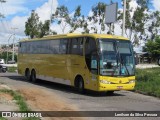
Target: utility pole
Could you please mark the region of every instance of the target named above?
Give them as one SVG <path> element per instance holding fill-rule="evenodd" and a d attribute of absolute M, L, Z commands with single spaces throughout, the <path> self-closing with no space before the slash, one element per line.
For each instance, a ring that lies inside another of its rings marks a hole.
<path fill-rule="evenodd" d="M 6 63 L 8 63 L 8 57 L 9 45 L 9 41 L 13 35 L 14 34 L 10 35 L 9 39 L 8 39 L 7 52 L 7 58 Z"/>
<path fill-rule="evenodd" d="M 51 32 L 51 26 L 52 18 L 52 14 L 53 4 L 53 0 L 52 0 L 51 5 L 51 10 L 50 17 L 49 30 L 49 35 Z"/>
<path fill-rule="evenodd" d="M 12 49 L 13 47 L 12 54 L 12 61 L 14 61 L 14 46 L 15 34 L 15 30 L 19 28 L 10 28 L 13 29 L 14 33 L 13 34 L 13 45 Z"/>
<path fill-rule="evenodd" d="M 124 36 L 125 28 L 125 22 L 126 10 L 126 0 L 123 0 L 123 21 L 122 32 L 122 36 Z"/>
<path fill-rule="evenodd" d="M 112 34 L 112 23 L 109 23 L 109 34 Z M 112 0 L 110 0 L 110 6 L 112 4 Z"/>

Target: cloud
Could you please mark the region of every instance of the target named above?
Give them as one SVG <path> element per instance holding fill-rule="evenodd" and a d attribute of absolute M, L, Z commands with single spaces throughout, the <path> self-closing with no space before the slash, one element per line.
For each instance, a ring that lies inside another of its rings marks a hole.
<path fill-rule="evenodd" d="M 6 3 L 2 3 L 1 7 L 0 12 L 4 13 L 5 16 L 12 15 L 19 13 L 26 13 L 30 10 L 28 8 L 24 6 L 27 1 L 28 0 L 15 0 L 17 1 L 13 0 L 7 0 L 7 2 Z"/>
<path fill-rule="evenodd" d="M 17 14 L 10 20 L 2 20 L 0 23 L 0 28 L 4 28 L 2 29 L 0 29 L 0 44 L 7 44 L 7 41 L 10 35 L 13 34 L 14 30 L 10 28 L 19 28 L 15 30 L 15 32 L 17 39 L 22 38 L 20 37 L 25 37 L 25 32 L 24 34 L 25 27 L 25 23 L 30 15 L 31 11 L 32 10 L 28 10 L 30 9 L 22 6 L 25 4 L 27 4 L 28 1 L 26 0 L 10 0 L 3 4 L 3 6 L 6 8 L 6 12 L 7 11 L 5 15 L 10 15 Z M 48 0 L 48 2 L 46 2 L 41 6 L 35 9 L 39 16 L 42 21 L 50 19 L 51 10 L 51 6 L 52 0 Z M 57 0 L 53 0 L 52 8 L 52 13 L 54 13 L 58 5 L 58 4 Z M 28 12 L 26 13 L 27 15 L 25 16 L 20 16 L 18 13 L 21 12 Z M 35 3 L 34 0 L 33 3 Z M 7 5 L 8 7 L 5 6 Z"/>
<path fill-rule="evenodd" d="M 41 21 L 50 20 L 51 14 L 52 13 L 54 13 L 55 12 L 58 5 L 58 1 L 56 0 L 48 0 L 48 2 L 46 2 L 40 7 L 35 10 L 36 12 L 36 14 L 37 12 L 39 16 Z M 52 12 L 51 10 L 52 7 Z"/>
<path fill-rule="evenodd" d="M 160 11 L 160 1 L 158 0 L 153 0 L 152 2 L 154 9 Z"/>
<path fill-rule="evenodd" d="M 21 35 L 24 36 L 25 34 L 24 33 L 25 27 L 25 23 L 27 20 L 28 16 L 21 17 L 19 16 L 15 16 L 11 21 L 10 23 L 13 29 L 14 28 L 18 28 L 15 30 L 15 34 Z M 12 31 L 13 31 L 13 30 L 12 29 Z"/>

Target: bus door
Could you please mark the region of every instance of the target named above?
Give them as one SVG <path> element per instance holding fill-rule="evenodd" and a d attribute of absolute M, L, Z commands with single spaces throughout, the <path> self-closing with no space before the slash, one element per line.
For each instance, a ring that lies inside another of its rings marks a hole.
<path fill-rule="evenodd" d="M 97 89 L 98 71 L 98 56 L 97 51 L 96 42 L 94 38 L 86 37 L 85 42 L 85 64 L 86 62 L 85 71 L 85 84 L 86 88 L 88 88 L 92 90 L 96 90 Z"/>

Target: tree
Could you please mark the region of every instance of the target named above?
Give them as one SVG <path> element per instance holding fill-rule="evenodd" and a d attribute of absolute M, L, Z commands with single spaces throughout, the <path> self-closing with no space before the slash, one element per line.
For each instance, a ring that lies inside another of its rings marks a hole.
<path fill-rule="evenodd" d="M 105 10 L 106 4 L 102 2 L 99 2 L 97 5 L 92 7 L 92 9 L 93 15 L 88 17 L 88 19 L 92 24 L 93 27 L 90 29 L 94 30 L 94 33 L 98 33 L 98 27 L 96 25 L 97 23 L 100 27 L 100 34 L 101 32 L 101 31 L 105 31 L 106 28 L 105 23 Z"/>
<path fill-rule="evenodd" d="M 147 29 L 150 34 L 150 35 L 146 35 L 149 37 L 150 36 L 150 39 L 153 40 L 156 36 L 157 35 L 159 30 L 160 30 L 159 25 L 160 27 L 160 12 L 158 11 L 153 12 L 152 15 L 151 13 L 149 17 L 150 21 L 148 29 Z"/>
<path fill-rule="evenodd" d="M 3 52 L 0 54 L 0 58 L 5 59 L 3 60 L 7 61 L 7 52 Z M 8 60 L 12 60 L 12 52 L 8 52 Z M 17 62 L 17 54 L 14 54 L 15 61 Z"/>
<path fill-rule="evenodd" d="M 32 38 L 37 37 L 39 28 L 38 29 L 39 23 L 39 17 L 37 13 L 36 14 L 34 10 L 33 9 L 30 17 L 29 17 L 27 22 L 25 24 L 25 31 L 24 31 L 27 36 L 31 36 L 29 37 Z"/>
<path fill-rule="evenodd" d="M 81 15 L 81 6 L 77 6 L 74 12 L 73 12 L 74 14 L 71 13 L 70 15 L 68 8 L 67 7 L 63 5 L 64 6 L 61 6 L 57 8 L 55 13 L 52 16 L 52 22 L 54 22 L 58 24 L 59 25 L 60 25 L 62 32 L 63 33 L 65 32 L 66 28 L 69 28 L 70 30 L 69 32 L 71 33 L 75 31 L 76 30 L 81 27 L 82 28 L 83 21 L 84 17 L 85 16 Z"/>
<path fill-rule="evenodd" d="M 160 54 L 160 36 L 156 36 L 154 40 L 148 40 L 146 44 L 145 45 L 145 49 L 144 47 L 145 51 L 149 52 L 152 56 L 154 58 L 158 57 Z"/>
<path fill-rule="evenodd" d="M 134 45 L 139 45 L 140 43 L 140 41 L 138 40 L 146 39 L 145 32 L 145 28 L 146 24 L 149 20 L 148 11 L 149 0 L 136 0 L 138 5 L 136 9 L 134 10 L 130 5 L 131 0 L 127 0 L 126 3 L 126 25 L 125 23 L 126 29 L 125 33 L 129 39 L 130 38 L 131 42 L 132 41 Z M 118 20 L 122 21 L 123 12 L 121 11 L 117 12 L 119 13 Z M 133 15 L 130 14 L 133 13 Z M 122 25 L 121 26 L 122 28 Z"/>
<path fill-rule="evenodd" d="M 50 21 L 48 20 L 47 19 L 44 23 L 44 25 L 41 21 L 39 24 L 39 33 L 38 37 L 40 37 L 40 38 L 44 36 L 45 35 L 49 35 L 49 29 Z"/>
<path fill-rule="evenodd" d="M 43 24 L 40 20 L 39 22 L 39 17 L 37 13 L 33 10 L 30 17 L 29 17 L 27 22 L 25 24 L 25 31 L 24 31 L 26 35 L 30 36 L 30 38 L 34 38 L 36 37 L 40 38 L 44 36 L 45 35 L 49 35 L 50 30 L 49 32 L 50 21 L 48 20 L 44 21 L 44 22 Z"/>
<path fill-rule="evenodd" d="M 59 26 L 60 24 L 61 30 L 62 28 L 62 33 L 64 33 L 65 29 L 68 27 L 71 20 L 69 16 L 69 12 L 67 7 L 63 5 L 64 6 L 57 7 L 56 11 L 53 15 L 52 13 L 52 22 L 56 22 Z"/>
<path fill-rule="evenodd" d="M 83 27 L 84 19 L 84 15 L 81 15 L 81 6 L 77 6 L 77 7 L 74 12 L 74 14 L 69 23 L 71 28 L 70 33 L 74 32 L 76 29 L 81 28 Z"/>

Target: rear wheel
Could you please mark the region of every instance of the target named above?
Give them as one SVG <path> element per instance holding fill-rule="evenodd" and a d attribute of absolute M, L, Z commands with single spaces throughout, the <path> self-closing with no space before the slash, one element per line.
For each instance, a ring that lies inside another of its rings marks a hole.
<path fill-rule="evenodd" d="M 36 77 L 36 73 L 35 70 L 32 70 L 31 74 L 31 78 L 32 82 L 36 83 L 37 81 Z"/>
<path fill-rule="evenodd" d="M 25 76 L 27 81 L 31 81 L 30 70 L 28 69 L 26 69 Z"/>

